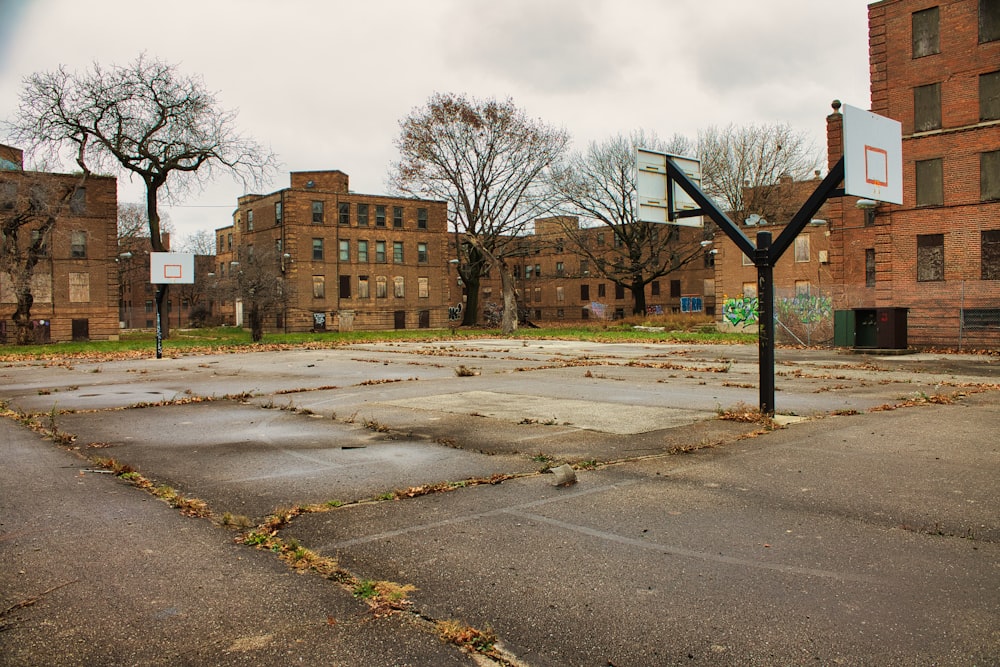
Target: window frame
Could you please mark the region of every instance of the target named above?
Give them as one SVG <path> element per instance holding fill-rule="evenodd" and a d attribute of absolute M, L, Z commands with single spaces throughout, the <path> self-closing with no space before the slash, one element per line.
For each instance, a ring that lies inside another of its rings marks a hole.
<path fill-rule="evenodd" d="M 939 157 L 914 161 L 915 207 L 923 207 L 942 206 L 944 202 L 943 171 L 943 159 Z"/>
<path fill-rule="evenodd" d="M 350 226 L 350 202 L 338 202 L 338 224 L 342 226 Z"/>
<path fill-rule="evenodd" d="M 916 59 L 933 55 L 940 53 L 940 12 L 939 7 L 935 6 L 911 13 L 911 58 Z M 917 33 L 922 33 L 919 39 Z"/>
<path fill-rule="evenodd" d="M 945 257 L 944 234 L 935 234 L 917 235 L 916 240 L 917 251 L 916 266 L 916 282 L 943 282 L 945 278 Z"/>
<path fill-rule="evenodd" d="M 311 202 L 312 212 L 312 224 L 323 224 L 325 216 L 325 206 L 323 200 L 315 200 Z"/>
<path fill-rule="evenodd" d="M 915 86 L 912 90 L 913 94 L 913 133 L 928 132 L 941 129 L 942 125 L 941 82 L 937 82 L 919 86 Z"/>
<path fill-rule="evenodd" d="M 312 261 L 324 261 L 325 250 L 323 238 L 312 238 Z"/>

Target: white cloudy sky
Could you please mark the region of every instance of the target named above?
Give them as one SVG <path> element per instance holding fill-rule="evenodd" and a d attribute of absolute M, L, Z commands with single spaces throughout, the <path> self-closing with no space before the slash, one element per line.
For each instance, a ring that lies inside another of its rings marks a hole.
<path fill-rule="evenodd" d="M 166 3 L 125 0 L 0 0 L 0 120 L 13 115 L 24 76 L 63 65 L 82 71 L 95 62 L 124 65 L 142 52 L 177 65 L 182 73 L 200 75 L 226 108 L 239 110 L 239 128 L 277 152 L 283 169 L 267 192 L 288 186 L 288 171 L 337 168 L 349 174 L 353 191 L 383 194 L 401 119 L 436 91 L 512 99 L 530 115 L 570 131 L 576 148 L 617 133 L 642 128 L 667 138 L 676 133 L 694 138 L 700 129 L 732 123 L 788 123 L 814 138 L 818 152 L 824 150 L 824 119 L 834 98 L 868 109 L 867 0 L 172 0 Z M 204 192 L 166 209 L 179 234 L 228 225 L 241 187 L 223 178 Z M 121 177 L 119 199 L 140 202 L 142 189 Z"/>

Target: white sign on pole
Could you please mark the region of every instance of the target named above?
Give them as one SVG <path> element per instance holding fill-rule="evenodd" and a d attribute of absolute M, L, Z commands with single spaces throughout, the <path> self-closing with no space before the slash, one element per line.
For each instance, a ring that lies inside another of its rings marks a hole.
<path fill-rule="evenodd" d="M 150 256 L 150 283 L 155 284 L 194 284 L 194 253 L 182 253 L 152 252 Z"/>
<path fill-rule="evenodd" d="M 670 219 L 673 213 L 695 210 L 699 208 L 687 193 L 668 177 L 666 166 L 667 159 L 671 159 L 693 182 L 700 184 L 701 174 L 699 160 L 645 149 L 638 147 L 636 165 L 636 184 L 638 204 L 638 219 L 645 222 L 673 224 L 681 226 L 700 227 L 704 224 L 700 216 Z M 672 192 L 673 211 L 669 210 L 670 204 L 668 192 Z"/>
<path fill-rule="evenodd" d="M 872 200 L 899 204 L 903 203 L 902 186 L 902 158 L 901 123 L 849 105 L 843 105 L 843 141 L 845 174 L 844 182 L 846 194 Z"/>

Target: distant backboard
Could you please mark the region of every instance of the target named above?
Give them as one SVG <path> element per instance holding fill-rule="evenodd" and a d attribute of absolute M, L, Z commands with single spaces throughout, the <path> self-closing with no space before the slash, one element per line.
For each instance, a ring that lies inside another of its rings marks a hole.
<path fill-rule="evenodd" d="M 843 105 L 843 139 L 845 176 L 844 181 L 846 194 L 876 201 L 902 204 L 902 159 L 901 126 L 899 122 L 847 105 Z"/>
<path fill-rule="evenodd" d="M 671 182 L 667 174 L 666 162 L 669 158 L 694 182 L 700 184 L 701 175 L 700 162 L 696 159 L 678 156 L 646 149 L 638 148 L 636 163 L 636 181 L 638 204 L 638 220 L 646 222 L 673 224 L 681 226 L 700 227 L 704 224 L 700 216 L 684 217 L 678 218 L 674 215 L 679 212 L 697 210 L 699 206 L 675 183 Z"/>
<path fill-rule="evenodd" d="M 194 282 L 194 253 L 180 253 L 152 252 L 150 256 L 150 283 L 155 284 L 190 284 Z"/>

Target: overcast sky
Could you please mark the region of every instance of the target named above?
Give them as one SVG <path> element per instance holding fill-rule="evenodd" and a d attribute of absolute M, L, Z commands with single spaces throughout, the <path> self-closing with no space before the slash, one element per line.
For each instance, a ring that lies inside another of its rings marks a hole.
<path fill-rule="evenodd" d="M 390 164 L 398 158 L 394 145 L 401 119 L 435 92 L 457 92 L 480 98 L 511 98 L 529 114 L 570 131 L 576 149 L 620 132 L 641 128 L 667 138 L 676 133 L 693 138 L 705 127 L 755 123 L 787 123 L 813 137 L 818 153 L 825 151 L 824 120 L 833 99 L 868 109 L 867 0 L 283 0 L 172 0 L 168 3 L 127 0 L 0 0 L 0 118 L 11 118 L 26 75 L 63 66 L 82 71 L 93 63 L 126 64 L 142 52 L 177 65 L 182 74 L 199 75 L 227 109 L 238 109 L 238 128 L 274 150 L 283 168 L 266 192 L 288 187 L 288 171 L 339 169 L 349 174 L 352 191 L 383 195 Z M 242 188 L 223 177 L 202 194 L 165 208 L 179 235 L 228 225 Z M 120 176 L 119 201 L 142 201 L 142 188 Z"/>

